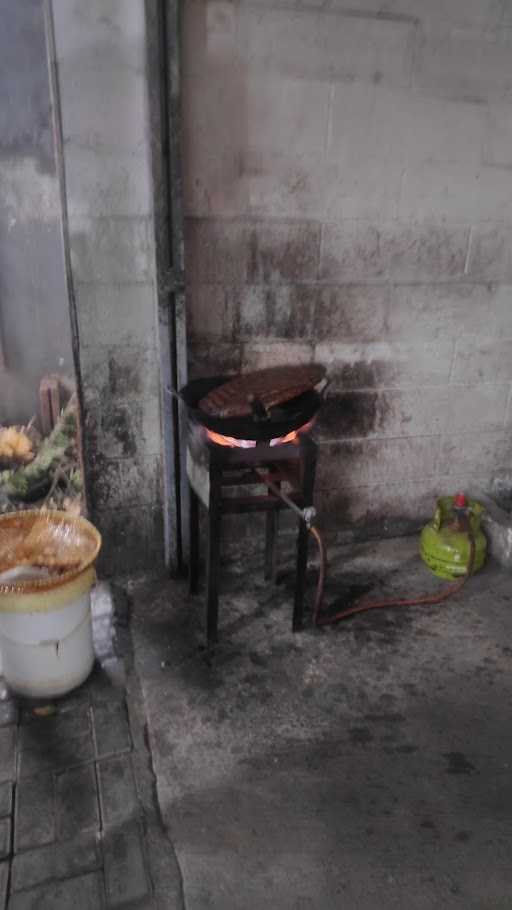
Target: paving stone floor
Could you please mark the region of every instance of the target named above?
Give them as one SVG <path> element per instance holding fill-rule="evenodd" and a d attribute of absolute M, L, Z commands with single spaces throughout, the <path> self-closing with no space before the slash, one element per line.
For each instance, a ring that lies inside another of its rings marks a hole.
<path fill-rule="evenodd" d="M 88 681 L 68 697 L 55 703 L 57 710 L 53 717 L 35 718 L 31 706 L 17 703 L 2 686 L 0 693 L 0 905 L 13 910 L 93 910 L 125 907 L 155 910 L 177 905 L 171 895 L 180 888 L 169 859 L 171 849 L 158 817 L 149 756 L 144 740 L 144 720 L 140 713 L 135 680 L 130 673 L 129 643 L 125 627 L 114 636 L 111 601 L 106 588 L 101 586 L 94 602 L 94 628 L 97 665 Z"/>

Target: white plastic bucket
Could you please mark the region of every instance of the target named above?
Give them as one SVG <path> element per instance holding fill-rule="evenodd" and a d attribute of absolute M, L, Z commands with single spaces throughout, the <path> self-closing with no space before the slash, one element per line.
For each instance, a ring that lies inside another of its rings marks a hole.
<path fill-rule="evenodd" d="M 95 581 L 95 570 L 90 567 L 81 574 L 56 588 L 26 593 L 15 592 L 1 595 L 0 600 L 0 650 L 1 670 L 9 687 L 15 692 L 26 697 L 47 698 L 62 696 L 85 681 L 92 669 L 94 662 L 90 590 Z"/>

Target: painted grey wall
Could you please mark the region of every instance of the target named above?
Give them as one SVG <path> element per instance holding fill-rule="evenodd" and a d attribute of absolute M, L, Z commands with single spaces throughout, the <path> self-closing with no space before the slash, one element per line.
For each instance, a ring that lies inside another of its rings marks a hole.
<path fill-rule="evenodd" d="M 109 572 L 161 567 L 163 556 L 162 504 L 162 446 L 160 412 L 160 384 L 151 175 L 144 0 L 52 0 L 63 141 L 71 267 L 77 313 L 84 400 L 84 437 L 86 476 L 92 508 L 92 517 L 104 536 L 102 568 Z"/>
<path fill-rule="evenodd" d="M 37 411 L 39 379 L 47 371 L 72 372 L 69 308 L 65 281 L 61 235 L 59 189 L 57 179 L 51 121 L 50 90 L 42 0 L 25 0 L 21 3 L 0 0 L 0 345 L 3 352 L 0 356 L 0 422 L 26 421 Z"/>
<path fill-rule="evenodd" d="M 184 155 L 192 367 L 195 373 L 319 359 L 330 366 L 333 382 L 320 423 L 319 506 L 339 526 L 397 529 L 431 512 L 435 495 L 477 483 L 487 488 L 493 475 L 511 459 L 512 315 L 512 4 L 497 0 L 186 0 L 184 40 Z"/>

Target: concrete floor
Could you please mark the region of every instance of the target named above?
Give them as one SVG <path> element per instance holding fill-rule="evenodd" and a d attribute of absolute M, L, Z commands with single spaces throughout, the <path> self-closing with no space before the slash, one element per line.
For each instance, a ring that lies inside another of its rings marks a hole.
<path fill-rule="evenodd" d="M 263 583 L 260 557 L 225 565 L 221 645 L 212 657 L 202 647 L 202 601 L 188 602 L 182 585 L 135 585 L 132 629 L 136 667 L 142 686 L 160 805 L 179 860 L 186 910 L 303 910 L 307 908 L 359 910 L 450 910 L 509 910 L 512 906 L 512 675 L 512 612 L 510 575 L 490 564 L 445 606 L 382 611 L 356 618 L 336 627 L 293 635 L 290 630 L 292 579 L 288 573 L 276 588 Z M 327 604 L 346 601 L 360 593 L 420 592 L 444 584 L 431 577 L 416 555 L 416 539 L 400 539 L 332 551 Z"/>

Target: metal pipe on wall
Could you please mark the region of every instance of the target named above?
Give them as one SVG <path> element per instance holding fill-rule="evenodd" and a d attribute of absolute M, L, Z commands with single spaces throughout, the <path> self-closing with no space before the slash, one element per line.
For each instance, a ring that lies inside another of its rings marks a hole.
<path fill-rule="evenodd" d="M 53 0 L 44 0 L 43 7 L 51 105 L 52 125 L 55 147 L 55 156 L 60 198 L 60 226 L 63 260 L 69 307 L 71 342 L 76 388 L 78 412 L 78 449 L 80 465 L 84 480 L 83 493 L 86 515 L 91 512 L 91 504 L 88 473 L 89 463 L 87 456 L 87 440 L 84 433 L 84 396 L 80 352 L 80 343 L 76 297 L 72 270 L 69 234 L 68 201 L 66 186 L 66 175 L 64 163 L 64 147 L 55 37 L 53 10 Z"/>
<path fill-rule="evenodd" d="M 149 122 L 152 162 L 154 239 L 156 262 L 158 313 L 158 336 L 160 355 L 162 430 L 163 445 L 165 561 L 170 572 L 180 572 L 187 557 L 185 550 L 188 540 L 188 489 L 185 464 L 185 449 L 186 415 L 182 406 L 164 392 L 170 386 L 179 388 L 187 382 L 187 341 L 184 275 L 184 251 L 181 158 L 181 66 L 180 62 L 181 0 L 145 0 Z"/>

